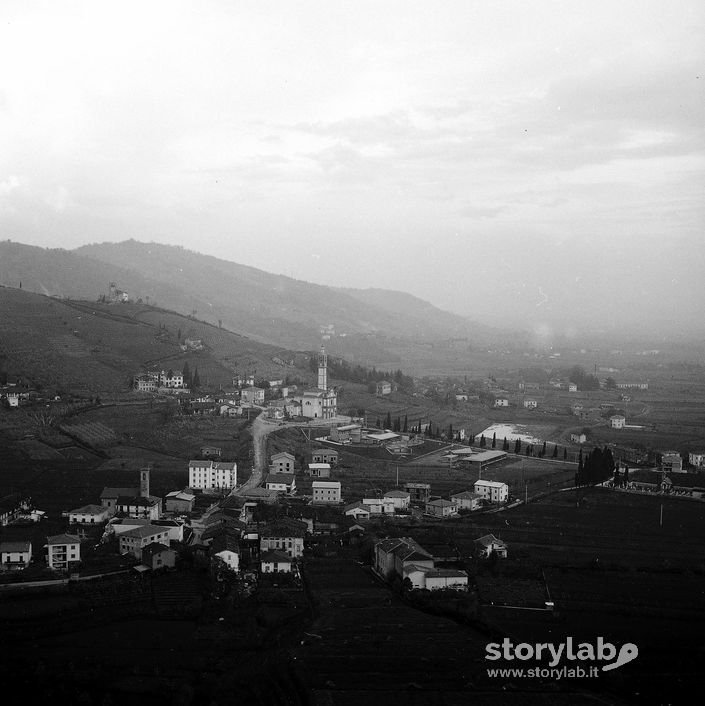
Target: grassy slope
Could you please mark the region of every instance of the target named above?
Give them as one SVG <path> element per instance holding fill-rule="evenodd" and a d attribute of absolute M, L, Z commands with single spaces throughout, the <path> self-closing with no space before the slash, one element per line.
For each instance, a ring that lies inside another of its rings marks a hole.
<path fill-rule="evenodd" d="M 146 364 L 180 370 L 187 359 L 192 369 L 198 367 L 201 380 L 216 385 L 230 384 L 234 368 L 267 376 L 270 372 L 281 378 L 283 368 L 272 361 L 273 356 L 286 355 L 281 349 L 261 344 L 231 332 L 169 312 L 139 305 L 101 305 L 91 302 L 61 300 L 0 286 L 0 355 L 3 368 L 11 375 L 23 376 L 46 387 L 57 387 L 69 390 L 88 390 L 93 393 L 128 389 L 133 375 Z M 180 328 L 183 336 L 192 335 L 203 339 L 207 350 L 186 354 L 179 349 L 177 335 Z"/>

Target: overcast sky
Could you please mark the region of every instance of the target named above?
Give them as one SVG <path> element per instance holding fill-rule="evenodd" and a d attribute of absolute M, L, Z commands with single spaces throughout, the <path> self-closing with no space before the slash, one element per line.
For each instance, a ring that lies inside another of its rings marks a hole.
<path fill-rule="evenodd" d="M 553 328 L 588 325 L 705 328 L 705 133 L 705 3 L 699 0 L 549 2 L 492 0 L 256 2 L 43 2 L 3 0 L 0 6 L 0 237 L 36 245 L 71 248 L 87 243 L 131 238 L 169 243 L 317 283 L 401 289 L 475 319 Z"/>

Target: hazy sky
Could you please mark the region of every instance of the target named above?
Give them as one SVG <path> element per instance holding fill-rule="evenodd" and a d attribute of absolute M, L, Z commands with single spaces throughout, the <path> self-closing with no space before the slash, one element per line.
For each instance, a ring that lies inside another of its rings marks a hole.
<path fill-rule="evenodd" d="M 0 237 L 37 245 L 72 248 L 85 243 L 132 238 L 170 243 L 317 283 L 402 289 L 475 319 L 561 328 L 600 320 L 614 326 L 705 325 L 705 129 L 705 3 L 700 0 L 619 1 L 360 1 L 82 2 L 3 0 L 0 6 Z"/>

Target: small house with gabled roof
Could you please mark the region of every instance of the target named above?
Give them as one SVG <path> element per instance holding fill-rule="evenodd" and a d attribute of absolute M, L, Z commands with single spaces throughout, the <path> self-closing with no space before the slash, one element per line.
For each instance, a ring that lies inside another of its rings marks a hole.
<path fill-rule="evenodd" d="M 496 538 L 493 534 L 487 534 L 474 541 L 475 553 L 478 558 L 489 558 L 493 552 L 500 558 L 507 558 L 507 544 L 501 540 Z"/>
<path fill-rule="evenodd" d="M 19 540 L 17 541 L 6 541 L 0 542 L 0 570 L 5 571 L 21 570 L 27 568 L 31 562 L 32 552 L 32 545 L 30 540 Z"/>
<path fill-rule="evenodd" d="M 261 573 L 292 573 L 293 560 L 285 553 L 277 550 L 264 551 L 260 556 L 260 569 Z"/>

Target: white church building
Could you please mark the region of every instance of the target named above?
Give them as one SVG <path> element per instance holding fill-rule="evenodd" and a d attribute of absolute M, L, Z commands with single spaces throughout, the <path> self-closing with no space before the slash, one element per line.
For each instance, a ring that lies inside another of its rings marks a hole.
<path fill-rule="evenodd" d="M 301 414 L 305 417 L 315 419 L 331 419 L 337 417 L 337 395 L 336 391 L 332 389 L 328 389 L 327 372 L 327 355 L 322 345 L 318 358 L 318 385 L 316 389 L 305 391 L 295 399 L 301 404 Z"/>

